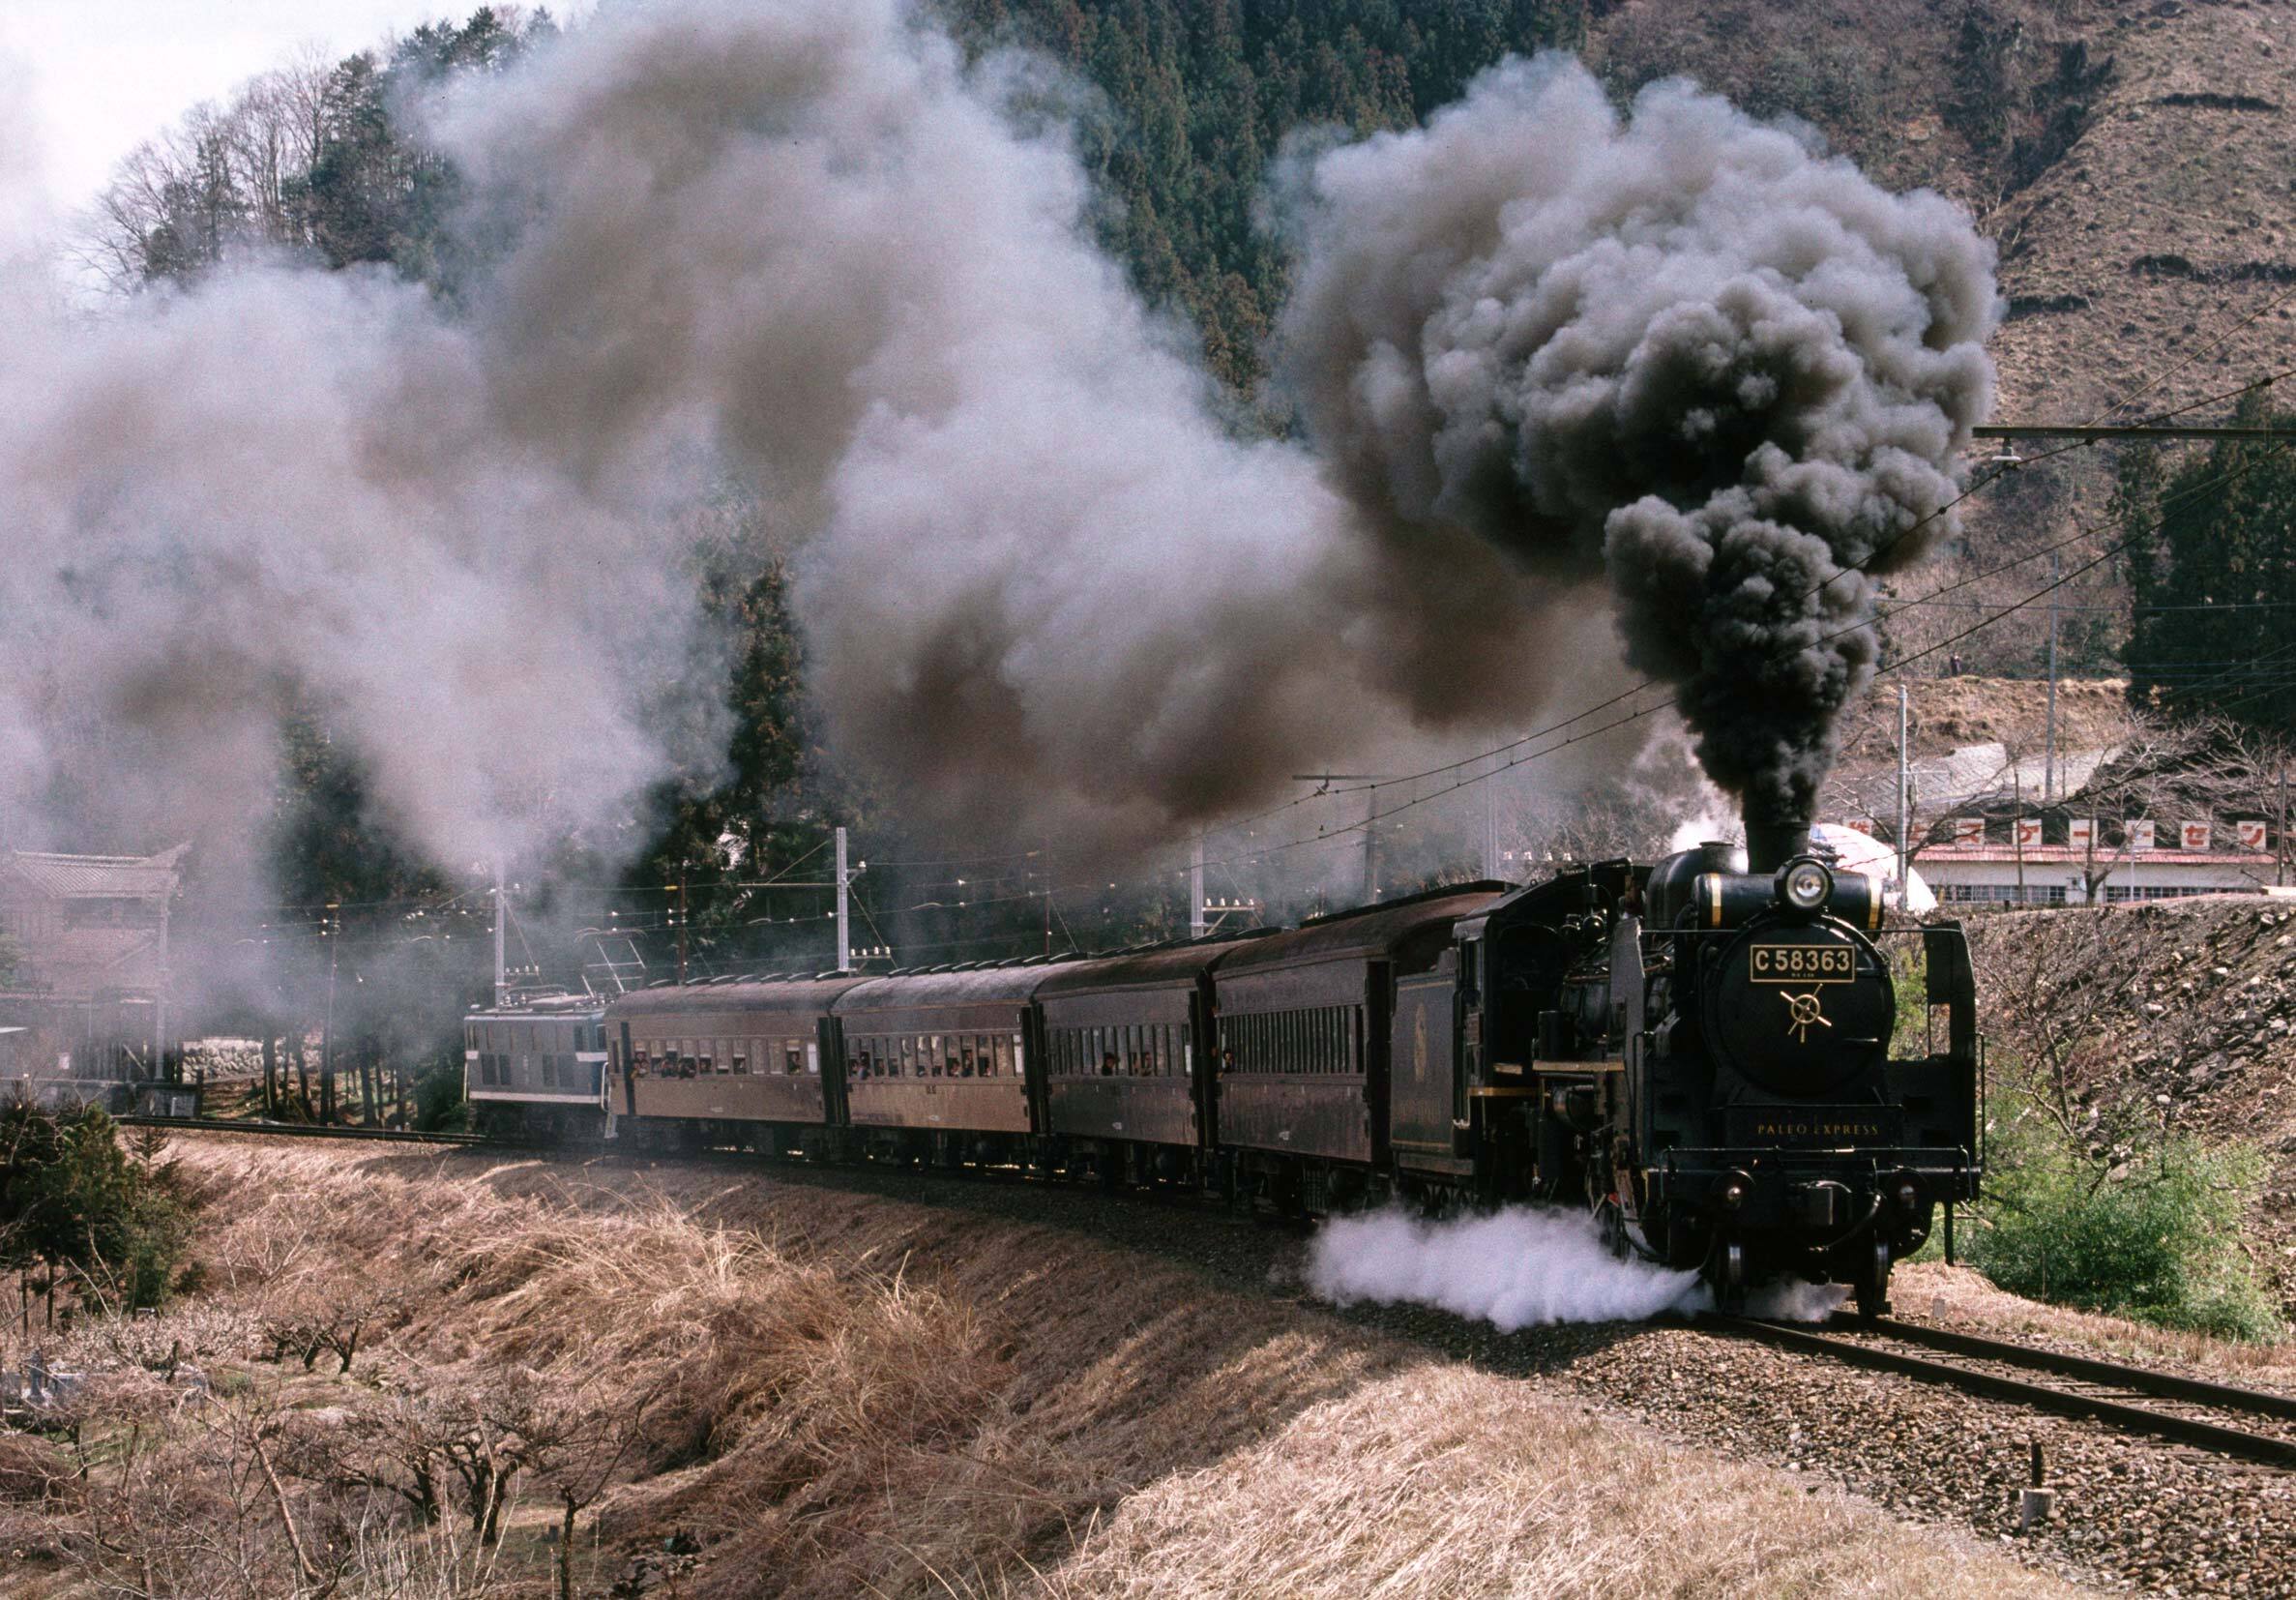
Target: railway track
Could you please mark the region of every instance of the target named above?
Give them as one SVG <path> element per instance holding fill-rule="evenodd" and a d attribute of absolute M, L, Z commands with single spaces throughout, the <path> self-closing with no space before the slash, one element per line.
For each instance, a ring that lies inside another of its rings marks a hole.
<path fill-rule="evenodd" d="M 113 1120 L 124 1126 L 146 1127 L 187 1132 L 208 1132 L 328 1140 L 354 1140 L 468 1146 L 490 1142 L 481 1135 L 322 1125 L 256 1122 L 225 1118 L 184 1118 L 124 1113 Z"/>
<path fill-rule="evenodd" d="M 1821 1330 L 1746 1318 L 1714 1315 L 1700 1319 L 1700 1325 L 1781 1348 L 1952 1386 L 1981 1396 L 2156 1437 L 2221 1455 L 2296 1471 L 2296 1398 L 1887 1319 Z"/>

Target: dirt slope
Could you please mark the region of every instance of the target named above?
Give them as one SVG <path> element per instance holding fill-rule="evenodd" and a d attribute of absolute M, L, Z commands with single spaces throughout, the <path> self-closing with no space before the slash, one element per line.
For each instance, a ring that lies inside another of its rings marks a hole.
<path fill-rule="evenodd" d="M 1996 342 L 2005 415 L 2041 420 L 2082 420 L 2106 400 L 2126 400 L 2150 384 L 2145 408 L 2181 403 L 2287 365 L 2296 325 L 2296 6 L 2277 0 L 2144 0 L 2139 3 L 2062 8 L 2095 55 L 2109 54 L 2115 70 L 2082 136 L 2024 192 L 1983 220 L 2001 246 L 2010 319 Z"/>

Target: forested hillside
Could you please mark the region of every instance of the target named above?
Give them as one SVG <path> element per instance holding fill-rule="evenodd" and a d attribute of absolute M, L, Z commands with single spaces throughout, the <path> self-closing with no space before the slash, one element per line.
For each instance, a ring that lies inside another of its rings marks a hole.
<path fill-rule="evenodd" d="M 1237 397 L 1239 427 L 1283 429 L 1288 410 L 1262 387 L 1266 339 L 1287 289 L 1283 243 L 1267 225 L 1270 183 L 1288 142 L 1412 125 L 1505 54 L 1559 46 L 1582 53 L 1621 102 L 1653 78 L 1687 73 L 1759 114 L 1799 118 L 1891 186 L 1931 185 L 1964 202 L 2000 245 L 2008 318 L 1997 341 L 2004 413 L 2025 419 L 2210 403 L 2285 361 L 2296 278 L 2295 55 L 2288 4 L 2098 0 L 1862 0 L 1815 8 L 1768 0 L 1688 7 L 1665 0 L 945 0 L 967 47 L 983 55 L 1016 44 L 1050 54 L 1090 86 L 1077 116 L 1079 149 L 1099 188 L 1096 225 L 1146 294 L 1195 329 L 1207 366 Z M 86 258 L 123 294 L 189 284 L 250 246 L 408 277 L 452 304 L 468 291 L 494 226 L 461 216 L 462 181 L 421 138 L 425 105 L 456 74 L 500 73 L 557 31 L 547 13 L 487 7 L 339 60 L 298 59 L 158 136 L 124 166 L 85 235 Z M 743 640 L 730 662 L 736 723 L 730 779 L 666 778 L 656 841 L 629 873 L 632 887 L 692 879 L 697 944 L 758 939 L 765 905 L 732 887 L 810 851 L 833 815 L 895 837 L 898 824 L 831 769 L 808 736 L 779 550 L 756 535 L 736 495 L 695 540 L 694 577 Z M 2007 466 L 1971 504 L 1968 538 L 1912 582 L 1888 630 L 1899 653 L 1949 640 L 1965 665 L 2016 676 L 2037 669 L 2042 644 L 2029 626 L 1963 632 L 2047 580 L 2047 550 L 2074 576 L 2061 595 L 2061 658 L 2072 670 L 2121 666 L 2132 631 L 2160 635 L 2130 612 L 2129 529 L 2154 523 L 2102 450 Z M 296 737 L 277 832 L 290 898 L 375 900 L 432 887 L 366 826 L 359 781 L 315 723 Z M 2172 529 L 2144 545 L 2143 594 L 2188 600 L 2209 585 L 2197 568 L 2176 574 Z M 2283 524 L 2265 577 L 2242 590 L 2266 618 L 2295 564 Z M 1033 924 L 1042 910 L 1020 893 L 1011 916 Z M 2176 460 L 2147 471 L 2173 488 Z"/>

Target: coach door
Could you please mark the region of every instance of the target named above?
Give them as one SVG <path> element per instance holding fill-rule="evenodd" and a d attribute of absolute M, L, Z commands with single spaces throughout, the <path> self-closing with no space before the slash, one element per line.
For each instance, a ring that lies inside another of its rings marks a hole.
<path fill-rule="evenodd" d="M 1398 1164 L 1449 1172 L 1455 1168 L 1455 1120 L 1457 1115 L 1458 1071 L 1456 1052 L 1457 968 L 1455 952 L 1445 951 L 1435 969 L 1398 980 L 1389 1051 L 1390 1145 Z"/>

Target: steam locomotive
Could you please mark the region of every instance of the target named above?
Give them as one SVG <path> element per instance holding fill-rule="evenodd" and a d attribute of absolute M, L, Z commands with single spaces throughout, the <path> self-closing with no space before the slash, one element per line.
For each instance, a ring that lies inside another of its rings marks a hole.
<path fill-rule="evenodd" d="M 1810 853 L 1806 828 L 1749 827 L 1751 860 L 1713 844 L 1641 867 L 1624 860 L 1572 868 L 1531 886 L 1472 882 L 1267 931 L 1107 953 L 860 974 L 772 974 L 651 987 L 589 1011 L 491 1012 L 469 1020 L 470 1088 L 493 1130 L 668 1148 L 730 1147 L 826 1160 L 1011 1168 L 1123 1185 L 1189 1185 L 1290 1213 L 1319 1213 L 1400 1196 L 1433 1208 L 1530 1200 L 1590 1208 L 1616 1250 L 1704 1274 L 1726 1305 L 1759 1283 L 1794 1277 L 1851 1286 L 1862 1313 L 1884 1311 L 1892 1264 L 1924 1243 L 1938 1207 L 1975 1199 L 1981 1174 L 1982 1074 L 1968 944 L 1955 922 L 1884 933 L 1880 883 Z M 1882 940 L 1919 940 L 1920 971 L 1900 963 L 1924 1015 L 1899 1024 L 1899 981 Z"/>

